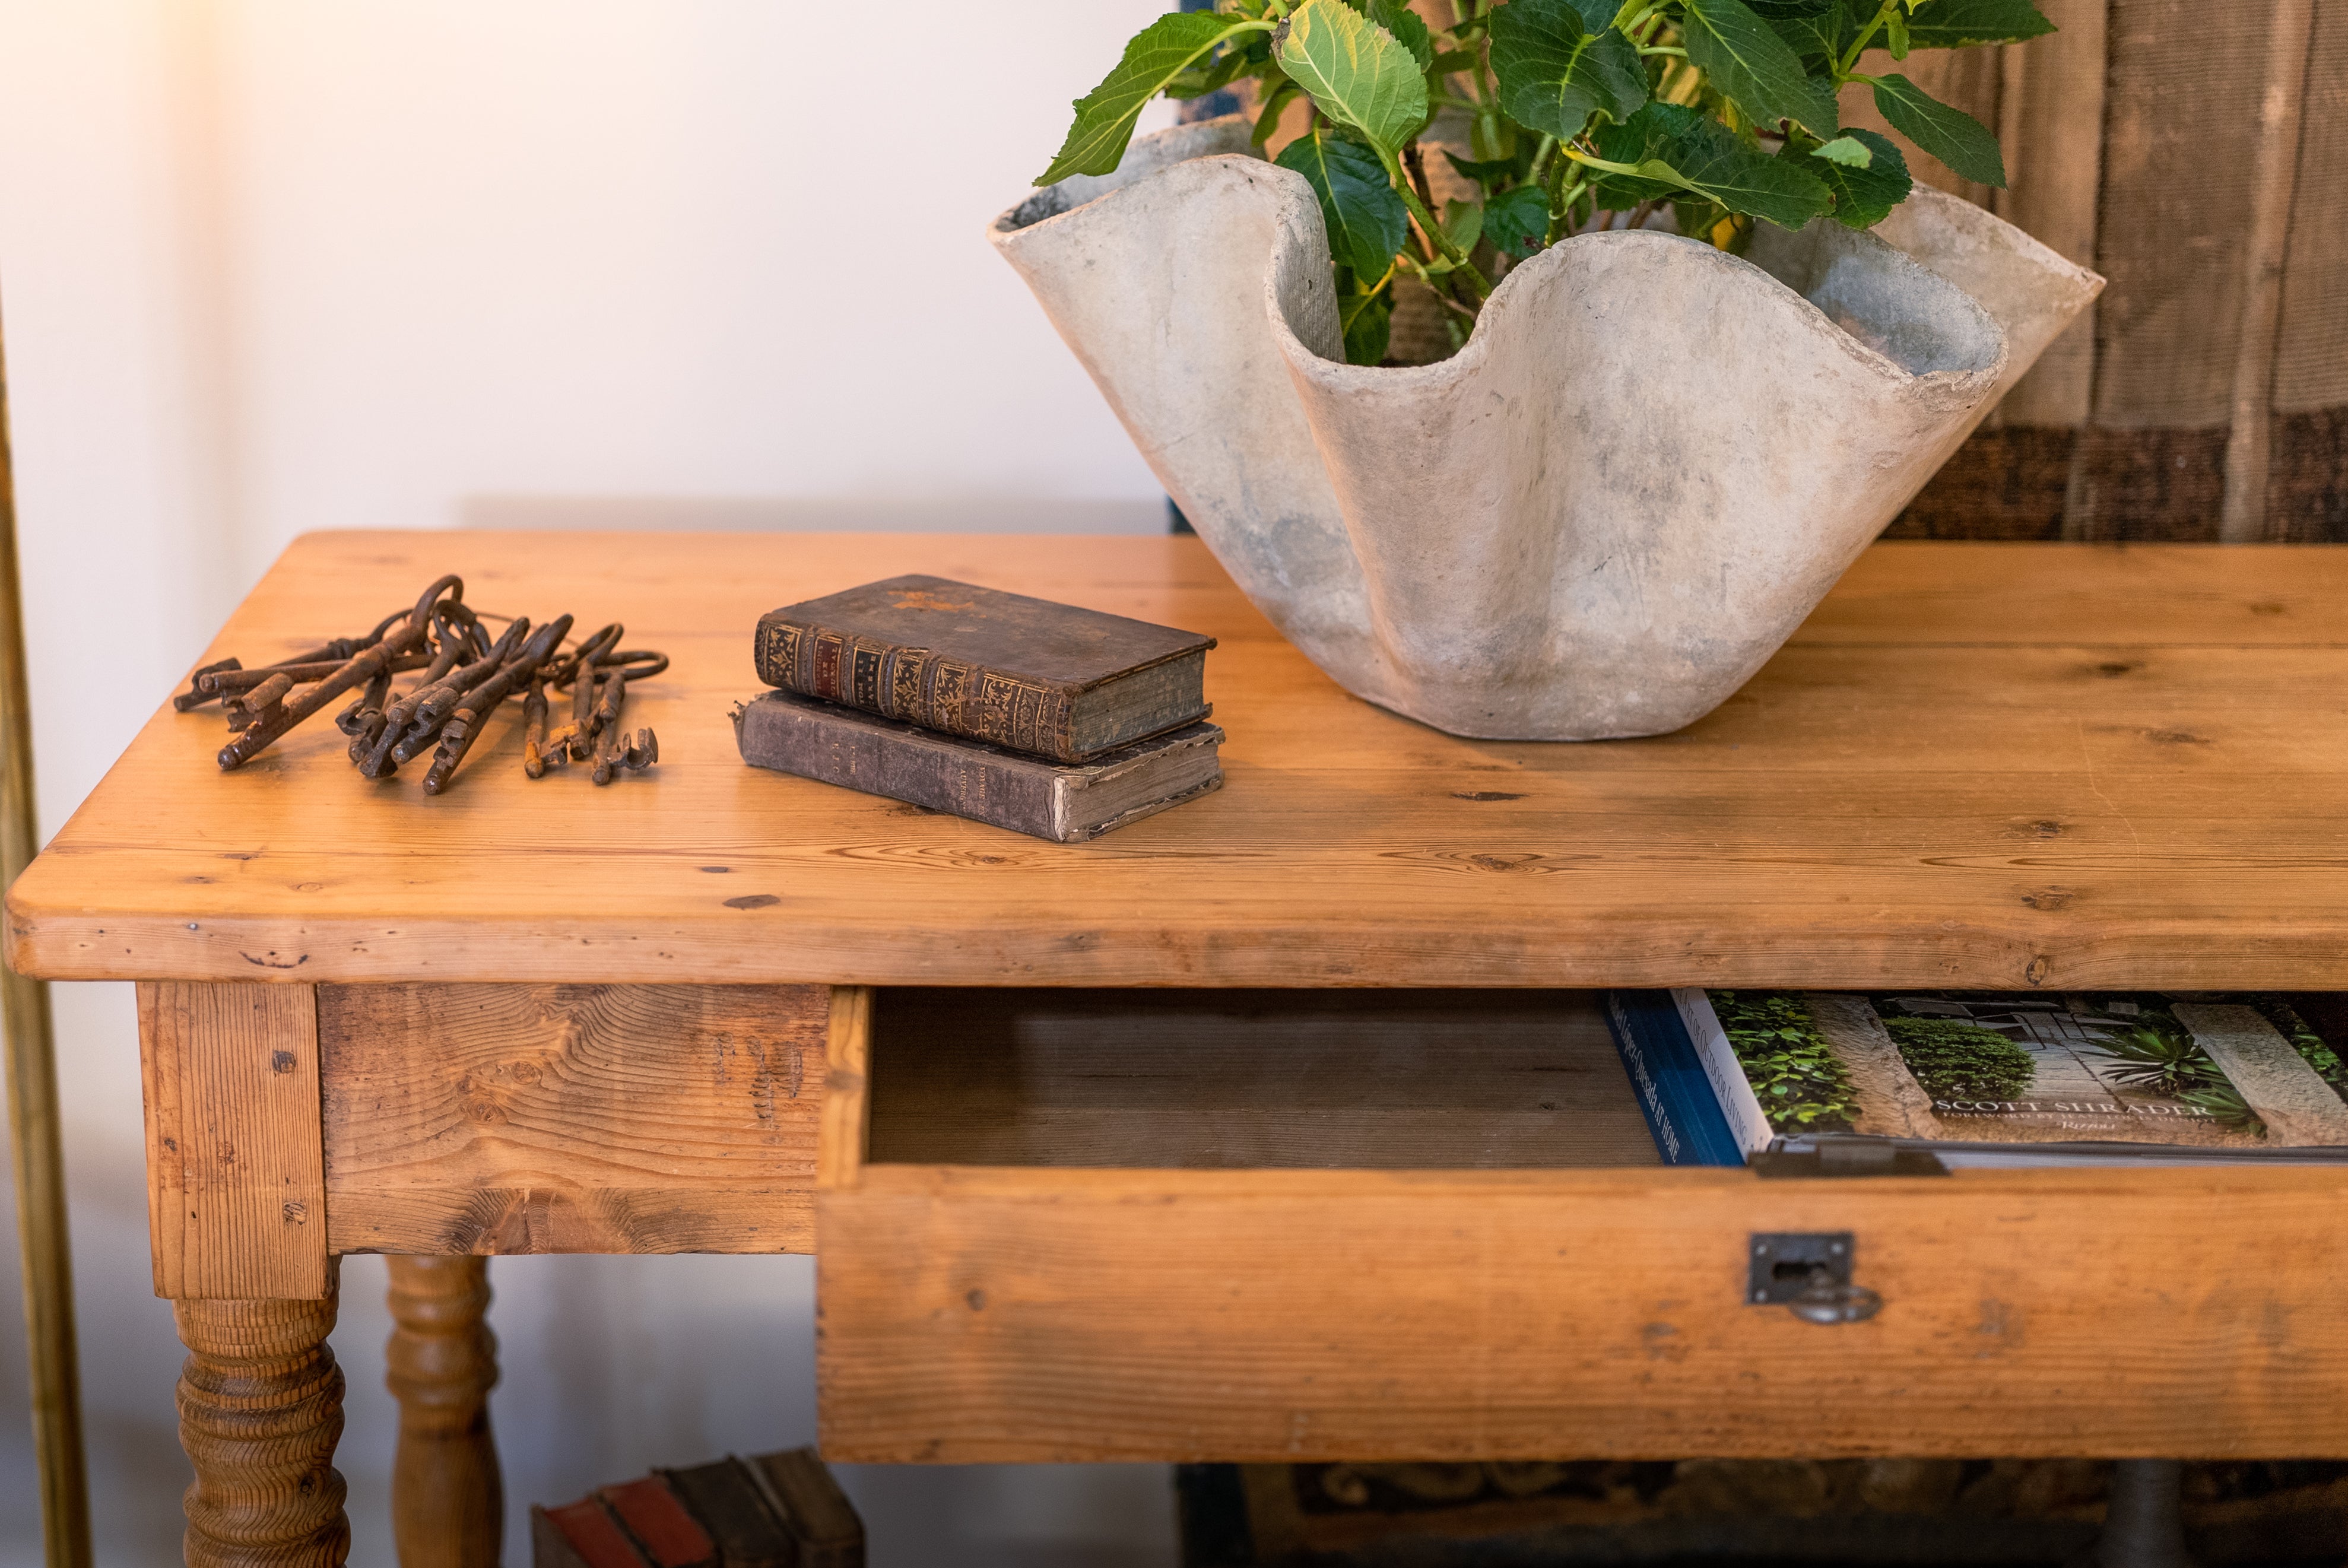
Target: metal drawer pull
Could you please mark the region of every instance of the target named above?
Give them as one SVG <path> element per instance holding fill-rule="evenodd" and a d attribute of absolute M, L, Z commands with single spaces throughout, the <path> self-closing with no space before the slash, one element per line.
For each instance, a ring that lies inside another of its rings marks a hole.
<path fill-rule="evenodd" d="M 1837 1284 L 1820 1270 L 1813 1284 L 1787 1304 L 1794 1315 L 1812 1324 L 1828 1325 L 1860 1322 L 1878 1315 L 1884 1304 L 1880 1294 L 1868 1287 L 1846 1283 Z"/>
<path fill-rule="evenodd" d="M 1750 1305 L 1784 1305 L 1804 1322 L 1828 1325 L 1862 1322 L 1879 1314 L 1884 1304 L 1879 1293 L 1852 1282 L 1856 1245 L 1851 1233 L 1756 1233 L 1751 1238 L 1746 1300 Z"/>

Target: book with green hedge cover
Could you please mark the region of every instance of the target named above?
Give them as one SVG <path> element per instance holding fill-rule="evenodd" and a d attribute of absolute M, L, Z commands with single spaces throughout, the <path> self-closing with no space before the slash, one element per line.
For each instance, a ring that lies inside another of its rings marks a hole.
<path fill-rule="evenodd" d="M 1932 1150 L 1950 1164 L 2058 1164 L 2105 1160 L 2348 1160 L 2348 1077 L 2337 1029 L 2319 1030 L 2292 998 L 2274 994 L 1841 993 L 1685 989 L 1666 993 L 1617 993 L 1609 1012 L 1667 1161 L 1683 1149 L 1686 1162 L 1729 1163 L 1764 1150 L 1800 1151 L 1830 1142 L 1862 1140 Z M 1734 1154 L 1719 1157 L 1721 1123 Z M 1667 1070 L 1682 1050 L 1687 1071 Z"/>

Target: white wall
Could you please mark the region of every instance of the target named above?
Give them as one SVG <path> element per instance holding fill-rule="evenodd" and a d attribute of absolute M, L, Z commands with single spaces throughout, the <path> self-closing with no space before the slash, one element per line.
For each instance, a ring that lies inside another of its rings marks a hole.
<path fill-rule="evenodd" d="M 591 526 L 1021 526 L 1156 531 L 1159 492 L 1073 361 L 980 234 L 1057 146 L 1066 111 L 1162 0 L 1102 0 L 1035 11 L 949 0 L 862 7 L 785 0 L 0 0 L 0 263 L 45 829 L 64 820 L 287 538 L 314 527 L 580 522 Z M 512 1515 L 646 1467 L 808 1440 L 812 1431 L 811 1267 L 799 1259 L 512 1259 L 492 1265 L 507 1376 L 496 1403 Z M 148 1280 L 135 1032 L 127 988 L 57 988 L 99 1561 L 176 1562 L 180 1462 L 170 1396 L 180 1350 Z M 1163 1470 L 853 1472 L 882 1564 L 1170 1563 L 1171 1507 Z M 381 1387 L 381 1264 L 351 1262 L 336 1347 L 352 1384 L 343 1455 L 362 1564 L 391 1562 L 385 1504 L 392 1408 Z M 0 1565 L 38 1561 L 14 1278 L 0 1292 Z"/>

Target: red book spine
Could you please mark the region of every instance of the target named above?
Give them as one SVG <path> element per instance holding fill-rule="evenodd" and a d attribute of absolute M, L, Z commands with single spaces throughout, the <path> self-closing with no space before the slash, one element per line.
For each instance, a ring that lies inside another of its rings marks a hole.
<path fill-rule="evenodd" d="M 644 1568 L 645 1560 L 602 1504 L 592 1497 L 561 1507 L 534 1510 L 534 1534 L 539 1524 L 551 1525 L 586 1568 Z"/>
<path fill-rule="evenodd" d="M 600 1489 L 597 1494 L 617 1517 L 657 1568 L 716 1568 L 717 1557 L 715 1542 L 659 1476 L 649 1476 L 640 1480 Z"/>

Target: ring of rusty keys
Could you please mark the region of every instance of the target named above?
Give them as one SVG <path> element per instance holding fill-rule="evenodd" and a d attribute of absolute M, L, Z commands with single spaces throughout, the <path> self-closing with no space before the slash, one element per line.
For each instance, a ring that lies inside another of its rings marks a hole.
<path fill-rule="evenodd" d="M 525 616 L 510 620 L 494 640 L 462 597 L 462 581 L 451 573 L 430 584 L 409 609 L 393 613 L 363 637 L 339 638 L 277 664 L 248 669 L 233 657 L 199 668 L 172 705 L 182 713 L 218 700 L 235 737 L 217 754 L 221 769 L 232 772 L 345 692 L 357 694 L 335 722 L 350 739 L 348 757 L 363 777 L 380 780 L 430 752 L 422 785 L 427 795 L 443 792 L 489 719 L 509 698 L 520 697 L 524 710 L 524 773 L 537 779 L 551 766 L 584 762 L 594 785 L 607 785 L 623 771 L 644 771 L 657 762 L 657 738 L 648 727 L 629 737 L 620 723 L 629 683 L 656 676 L 669 665 L 664 653 L 617 648 L 624 629 L 615 622 L 564 650 L 573 619 L 568 614 L 535 629 Z M 572 693 L 572 721 L 551 734 L 547 727 L 549 690 Z M 415 684 L 394 695 L 394 676 L 418 671 Z"/>

